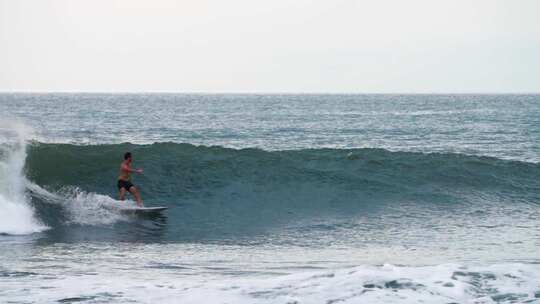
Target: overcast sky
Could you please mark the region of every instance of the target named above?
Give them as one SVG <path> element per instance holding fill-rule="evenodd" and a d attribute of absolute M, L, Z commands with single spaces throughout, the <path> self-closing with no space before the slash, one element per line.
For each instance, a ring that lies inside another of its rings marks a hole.
<path fill-rule="evenodd" d="M 540 0 L 457 0 L 450 1 L 420 0 L 326 1 L 280 0 L 202 0 L 182 1 L 94 0 L 90 1 L 64 0 L 0 0 L 0 91 L 85 91 L 126 92 L 137 91 L 208 92 L 342 92 L 359 93 L 416 92 L 420 93 L 439 92 L 540 92 Z"/>

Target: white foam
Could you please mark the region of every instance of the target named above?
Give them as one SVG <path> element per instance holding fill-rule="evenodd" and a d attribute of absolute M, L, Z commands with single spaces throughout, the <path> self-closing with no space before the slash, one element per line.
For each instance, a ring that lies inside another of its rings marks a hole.
<path fill-rule="evenodd" d="M 108 196 L 94 193 L 88 193 L 75 188 L 70 195 L 67 194 L 63 204 L 69 215 L 70 221 L 72 223 L 96 226 L 110 225 L 120 221 L 127 220 L 127 217 L 122 215 L 118 211 L 120 204 L 127 205 L 125 204 L 135 205 L 132 201 L 120 202 Z"/>
<path fill-rule="evenodd" d="M 271 304 L 276 303 L 473 303 L 536 303 L 540 270 L 539 265 L 523 264 L 504 264 L 481 266 L 467 266 L 451 264 L 413 267 L 389 265 L 378 266 L 366 265 L 349 268 L 314 271 L 295 271 L 288 275 L 209 275 L 204 271 L 199 274 L 182 275 L 170 269 L 140 268 L 142 261 L 140 256 L 132 261 L 128 259 L 116 260 L 123 267 L 121 273 L 113 267 L 94 262 L 69 265 L 68 270 L 61 268 L 57 277 L 51 277 L 51 268 L 47 268 L 47 280 L 41 280 L 37 277 L 25 279 L 0 279 L 0 283 L 12 283 L 5 293 L 7 299 L 15 301 L 31 301 L 38 299 L 47 302 L 53 302 L 68 298 L 95 298 L 97 302 L 110 303 L 126 302 L 139 303 L 257 303 Z M 30 292 L 19 292 L 24 287 Z M 200 265 L 204 268 L 218 265 Z"/>
<path fill-rule="evenodd" d="M 108 196 L 90 192 L 90 193 L 83 191 L 78 188 L 65 188 L 59 192 L 50 192 L 27 180 L 27 189 L 31 192 L 33 196 L 38 198 L 44 202 L 61 206 L 68 220 L 67 224 L 75 224 L 97 226 L 111 225 L 119 221 L 126 221 L 130 218 L 119 212 L 121 208 L 135 207 L 136 203 L 130 200 L 120 201 L 114 199 Z"/>
<path fill-rule="evenodd" d="M 6 234 L 19 235 L 29 234 L 45 230 L 47 227 L 39 223 L 34 217 L 33 210 L 23 202 L 19 202 L 8 199 L 1 195 L 0 196 L 0 233 Z"/>
<path fill-rule="evenodd" d="M 65 188 L 57 192 L 50 192 L 36 184 L 26 180 L 26 188 L 31 192 L 33 197 L 39 198 L 43 202 L 61 206 L 67 216 L 68 220 L 67 224 L 75 224 L 97 226 L 111 225 L 119 221 L 125 221 L 130 218 L 120 212 L 121 209 L 136 206 L 135 202 L 130 200 L 120 201 L 114 199 L 106 195 L 99 194 L 90 192 L 86 192 L 78 188 Z"/>
<path fill-rule="evenodd" d="M 34 216 L 34 212 L 28 203 L 28 199 L 25 192 L 25 188 L 26 180 L 23 173 L 26 157 L 26 137 L 30 131 L 26 126 L 15 122 L 7 122 L 5 121 L 0 124 L 0 233 L 11 234 L 28 234 L 45 230 L 47 227 L 38 222 Z"/>

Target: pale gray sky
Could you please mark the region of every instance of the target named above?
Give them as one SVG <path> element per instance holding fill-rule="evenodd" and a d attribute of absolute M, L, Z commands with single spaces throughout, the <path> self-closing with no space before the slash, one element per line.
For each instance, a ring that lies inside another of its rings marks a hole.
<path fill-rule="evenodd" d="M 0 0 L 0 91 L 95 91 L 116 92 L 137 91 L 210 92 L 391 92 L 540 92 L 540 1 L 536 0 L 395 0 L 328 0 L 324 1 L 286 0 L 195 0 L 191 1 L 147 0 L 94 0 L 90 1 L 64 0 Z"/>

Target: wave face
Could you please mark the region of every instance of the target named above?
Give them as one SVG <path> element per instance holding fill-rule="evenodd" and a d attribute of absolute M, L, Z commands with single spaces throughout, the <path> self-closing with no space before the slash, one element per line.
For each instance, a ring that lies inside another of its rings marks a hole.
<path fill-rule="evenodd" d="M 280 231 L 289 234 L 321 230 L 328 233 L 356 225 L 361 218 L 373 229 L 381 229 L 388 225 L 411 225 L 411 220 L 388 222 L 391 217 L 424 217 L 431 220 L 441 217 L 451 217 L 453 222 L 482 221 L 502 213 L 531 208 L 539 201 L 540 175 L 537 164 L 457 154 L 429 154 L 405 152 L 392 152 L 380 149 L 320 149 L 284 151 L 242 150 L 171 143 L 158 143 L 150 145 L 119 144 L 115 145 L 80 145 L 35 143 L 29 148 L 26 169 L 28 179 L 48 191 L 71 197 L 69 206 L 85 206 L 117 196 L 116 180 L 123 153 L 130 150 L 134 156 L 134 166 L 144 168 L 144 174 L 134 176 L 133 181 L 140 189 L 147 205 L 165 205 L 171 207 L 167 214 L 167 233 L 169 239 L 225 239 Z M 58 219 L 39 195 L 34 195 L 34 205 L 44 222 L 53 226 L 66 222 L 80 222 L 86 215 L 78 215 L 79 220 Z M 380 219 L 380 225 L 372 221 L 376 218 Z M 468 214 L 466 219 L 459 213 Z"/>

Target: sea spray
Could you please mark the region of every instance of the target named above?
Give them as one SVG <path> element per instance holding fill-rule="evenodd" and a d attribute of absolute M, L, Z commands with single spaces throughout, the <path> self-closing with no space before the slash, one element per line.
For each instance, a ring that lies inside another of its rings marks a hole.
<path fill-rule="evenodd" d="M 61 202 L 67 216 L 67 220 L 66 224 L 72 224 L 98 226 L 112 225 L 119 221 L 129 220 L 118 211 L 123 207 L 128 206 L 135 206 L 135 203 L 131 201 L 120 202 L 106 195 L 85 192 L 77 188 L 67 188 L 58 193 L 62 198 Z"/>
<path fill-rule="evenodd" d="M 25 191 L 26 180 L 23 173 L 26 159 L 26 135 L 29 131 L 24 125 L 16 123 L 4 123 L 0 125 L 0 234 L 28 234 L 41 231 L 47 228 L 41 224 L 35 219 L 33 210 L 28 203 L 28 198 Z"/>

